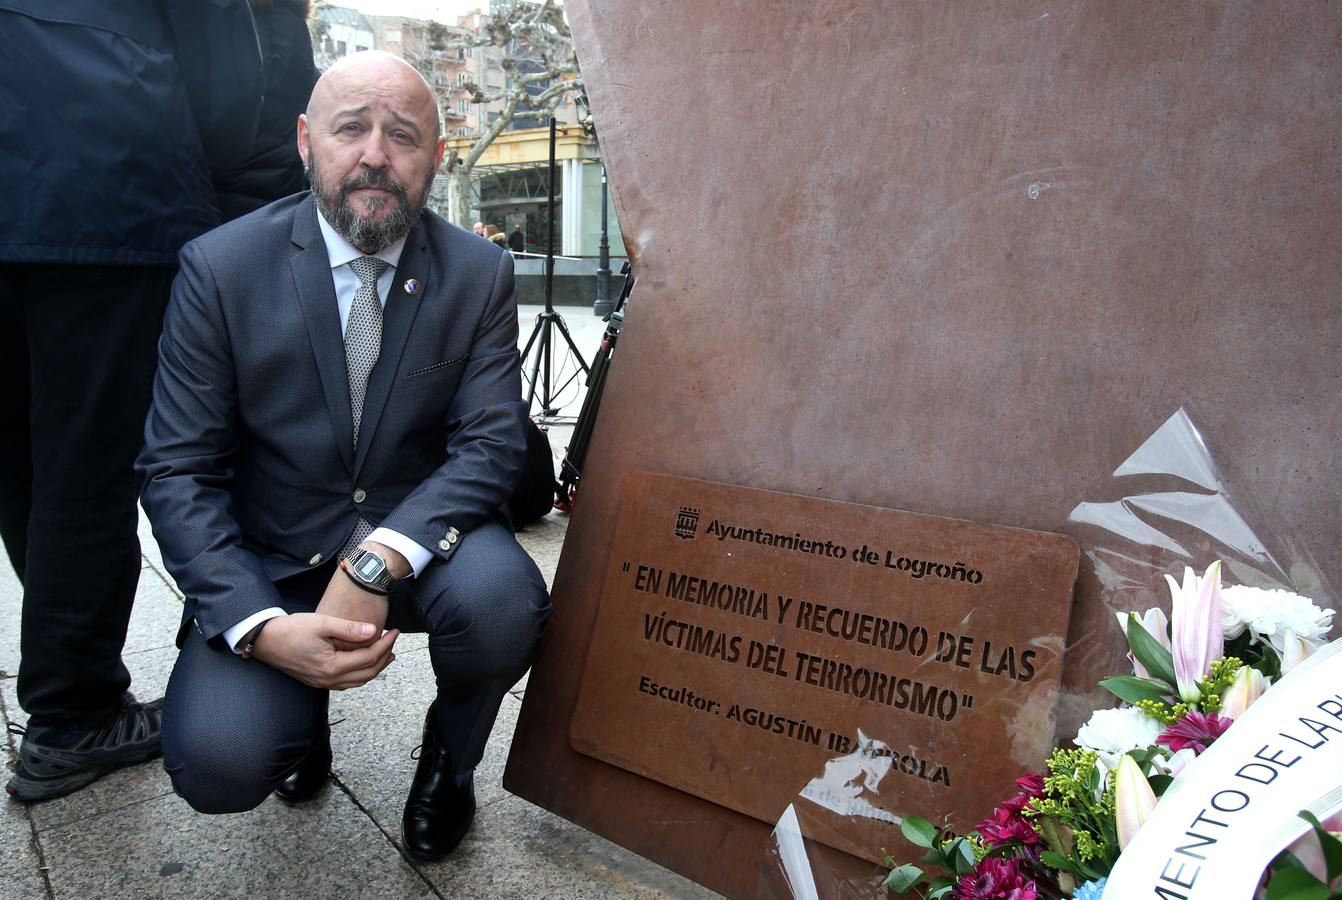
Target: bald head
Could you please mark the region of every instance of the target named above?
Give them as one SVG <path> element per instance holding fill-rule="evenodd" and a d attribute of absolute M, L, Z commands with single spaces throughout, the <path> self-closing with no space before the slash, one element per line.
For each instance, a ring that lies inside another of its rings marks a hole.
<path fill-rule="evenodd" d="M 363 252 L 372 254 L 405 235 L 422 212 L 433 178 L 446 151 L 434 96 L 423 76 L 398 57 L 372 50 L 343 59 L 321 76 L 298 123 L 299 152 L 309 169 L 318 209 L 335 230 Z"/>
<path fill-rule="evenodd" d="M 441 134 L 440 116 L 429 84 L 417 70 L 401 58 L 383 51 L 372 50 L 361 52 L 342 58 L 324 72 L 314 87 L 305 112 L 310 122 L 338 107 L 343 99 L 371 92 L 396 99 L 405 113 L 414 113 L 417 120 L 430 128 L 426 135 L 436 140 Z"/>

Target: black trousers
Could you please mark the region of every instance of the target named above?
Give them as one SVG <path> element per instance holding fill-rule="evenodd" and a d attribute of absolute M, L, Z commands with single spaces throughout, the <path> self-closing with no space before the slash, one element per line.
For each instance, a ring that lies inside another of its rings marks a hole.
<path fill-rule="evenodd" d="M 155 368 L 157 342 L 174 272 L 172 268 L 25 264 L 0 264 L 0 309 L 6 317 L 0 337 L 0 537 L 24 587 L 18 697 L 32 724 L 80 730 L 99 726 L 114 714 L 131 679 L 120 657 L 140 570 L 140 549 L 136 534 L 138 486 L 132 464 L 141 446 Z"/>
<path fill-rule="evenodd" d="M 387 627 L 430 634 L 428 651 L 437 683 L 432 722 L 458 773 L 473 769 L 479 762 L 504 695 L 524 673 L 551 611 L 542 575 L 505 524 L 493 520 L 464 535 L 450 562 L 433 561 L 420 576 L 393 584 Z M 163 727 L 164 766 L 176 790 L 195 810 L 206 813 L 242 812 L 257 807 L 300 762 L 325 723 L 327 692 L 305 685 L 262 662 L 209 646 L 195 627 L 189 628 L 167 689 Z M 328 564 L 276 584 L 287 612 L 313 611 L 335 568 Z M 397 678 L 394 662 L 382 677 Z"/>

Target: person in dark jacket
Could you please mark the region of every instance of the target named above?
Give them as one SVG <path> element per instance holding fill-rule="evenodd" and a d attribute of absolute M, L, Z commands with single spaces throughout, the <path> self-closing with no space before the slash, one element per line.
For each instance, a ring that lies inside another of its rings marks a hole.
<path fill-rule="evenodd" d="M 156 344 L 180 246 L 220 222 L 209 171 L 234 166 L 249 153 L 263 86 L 260 54 L 247 0 L 64 0 L 0 0 L 0 55 L 7 73 L 0 81 L 0 140 L 6 159 L 0 175 L 0 376 L 5 386 L 0 404 L 0 536 L 24 590 L 18 699 L 29 715 L 17 767 L 6 791 L 19 800 L 44 800 L 70 793 L 116 767 L 152 758 L 160 753 L 161 701 L 141 705 L 128 691 L 130 676 L 120 657 L 140 573 L 134 459 L 140 447 L 156 359 Z"/>
<path fill-rule="evenodd" d="M 228 221 L 260 208 L 268 203 L 306 189 L 302 160 L 298 153 L 296 135 L 298 116 L 304 112 L 308 98 L 318 77 L 307 22 L 310 11 L 310 0 L 250 0 L 264 62 L 265 94 L 251 155 L 237 167 L 216 175 L 214 180 L 222 217 Z"/>
<path fill-rule="evenodd" d="M 522 225 L 515 225 L 514 231 L 508 236 L 508 244 L 510 249 L 514 252 L 520 253 L 525 251 L 525 239 L 522 230 Z"/>

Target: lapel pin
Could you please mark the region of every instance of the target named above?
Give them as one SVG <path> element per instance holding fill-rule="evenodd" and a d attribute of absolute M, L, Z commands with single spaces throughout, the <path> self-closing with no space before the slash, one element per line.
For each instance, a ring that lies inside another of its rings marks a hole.
<path fill-rule="evenodd" d="M 403 288 L 406 293 L 412 295 L 418 295 L 421 289 L 421 284 L 417 279 L 411 278 L 404 281 Z"/>

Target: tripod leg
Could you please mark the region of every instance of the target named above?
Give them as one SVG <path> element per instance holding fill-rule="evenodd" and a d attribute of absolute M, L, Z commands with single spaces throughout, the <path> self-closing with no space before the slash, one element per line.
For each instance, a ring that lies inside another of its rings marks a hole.
<path fill-rule="evenodd" d="M 566 326 L 562 317 L 557 317 L 557 323 L 562 334 L 569 348 L 582 370 L 585 374 L 590 372 L 589 368 Z"/>
<path fill-rule="evenodd" d="M 528 393 L 527 395 L 528 415 L 530 415 L 537 387 L 538 370 L 541 362 L 541 353 L 538 351 L 531 365 Z M 524 358 L 530 351 L 533 343 L 542 331 L 546 331 L 543 320 L 538 317 L 536 328 L 527 344 L 527 351 L 523 354 Z"/>
<path fill-rule="evenodd" d="M 538 316 L 536 323 L 521 354 L 521 358 L 525 359 L 530 352 L 535 341 L 542 328 L 542 318 Z"/>
<path fill-rule="evenodd" d="M 544 357 L 544 362 L 542 400 L 542 414 L 546 416 L 552 416 L 557 412 L 553 407 L 554 396 L 551 377 L 552 369 L 553 338 L 552 333 L 555 315 L 549 315 L 547 319 L 545 333 L 542 339 L 542 353 Z"/>

